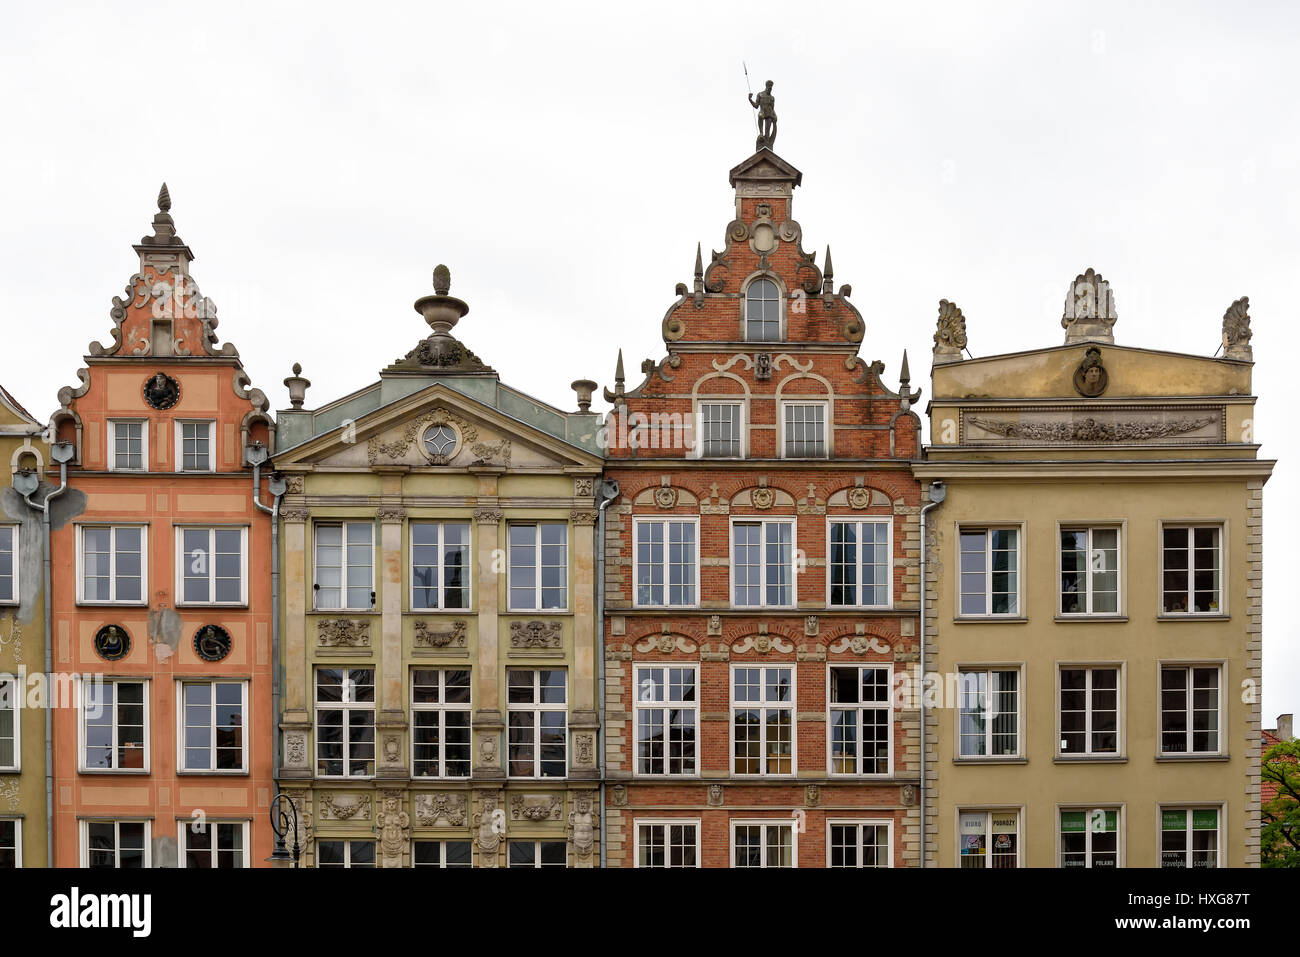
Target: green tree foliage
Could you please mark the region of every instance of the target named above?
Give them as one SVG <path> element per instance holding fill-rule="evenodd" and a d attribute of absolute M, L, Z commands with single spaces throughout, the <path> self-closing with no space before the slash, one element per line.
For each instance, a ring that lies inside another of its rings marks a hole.
<path fill-rule="evenodd" d="M 1262 765 L 1262 780 L 1277 785 L 1277 795 L 1271 800 L 1264 803 L 1261 809 L 1261 854 L 1263 867 L 1300 867 L 1300 740 L 1292 740 L 1272 746 L 1264 755 Z"/>

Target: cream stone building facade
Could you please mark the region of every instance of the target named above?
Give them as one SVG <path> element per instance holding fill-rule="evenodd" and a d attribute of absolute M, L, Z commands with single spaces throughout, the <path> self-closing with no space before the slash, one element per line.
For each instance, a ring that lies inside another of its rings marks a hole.
<path fill-rule="evenodd" d="M 932 866 L 1152 867 L 1257 866 L 1259 862 L 1262 490 L 1274 463 L 1260 458 L 1253 430 L 1252 359 L 1246 299 L 1233 303 L 1222 321 L 1222 352 L 1208 357 L 1115 344 L 1115 303 L 1107 281 L 1089 269 L 1068 287 L 1064 345 L 999 356 L 966 358 L 966 321 L 955 304 L 941 302 L 929 406 L 931 444 L 915 471 L 927 491 L 925 639 L 928 671 L 941 676 L 944 694 L 927 702 L 926 862 Z M 1209 325 L 1188 316 L 1183 338 L 1212 340 Z"/>
<path fill-rule="evenodd" d="M 305 866 L 593 866 L 599 859 L 594 560 L 600 417 L 589 412 L 592 382 L 576 382 L 580 412 L 563 412 L 510 388 L 450 332 L 469 307 L 449 294 L 450 276 L 439 266 L 434 293 L 415 304 L 434 332 L 380 374 L 380 381 L 310 412 L 302 408 L 308 383 L 298 371 L 287 381 L 293 407 L 280 413 L 276 465 L 287 485 L 280 506 L 283 575 L 279 786 L 297 805 Z"/>

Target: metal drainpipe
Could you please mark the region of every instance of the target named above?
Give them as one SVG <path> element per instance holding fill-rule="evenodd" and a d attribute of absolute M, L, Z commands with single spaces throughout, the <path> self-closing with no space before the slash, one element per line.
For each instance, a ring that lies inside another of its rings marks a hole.
<path fill-rule="evenodd" d="M 926 859 L 926 769 L 926 722 L 925 689 L 927 654 L 925 630 L 927 582 L 926 513 L 940 505 L 946 496 L 946 487 L 942 481 L 931 482 L 929 491 L 930 503 L 922 507 L 920 514 L 920 585 L 921 589 L 919 623 L 920 663 L 920 756 L 921 768 L 919 793 L 920 825 L 920 868 L 924 870 Z"/>
<path fill-rule="evenodd" d="M 597 643 L 598 688 L 597 693 L 598 723 L 597 736 L 600 807 L 600 866 L 603 870 L 607 865 L 606 838 L 607 834 L 606 791 L 605 701 L 606 671 L 605 659 L 604 600 L 605 509 L 619 494 L 618 483 L 613 481 L 603 481 L 600 486 L 600 493 L 603 499 L 598 506 L 598 518 L 596 528 L 596 591 L 595 608 Z"/>
<path fill-rule="evenodd" d="M 53 844 L 53 773 L 52 724 L 53 702 L 49 686 L 53 672 L 52 648 L 51 551 L 51 528 L 49 512 L 49 503 L 67 490 L 67 462 L 59 462 L 60 472 L 60 484 L 58 488 L 50 492 L 39 505 L 31 500 L 30 494 L 23 498 L 29 507 L 42 512 L 43 542 L 44 652 L 44 664 L 47 687 L 45 710 L 45 753 L 46 833 L 47 867 L 54 867 Z"/>
<path fill-rule="evenodd" d="M 272 772 L 273 778 L 278 774 L 280 741 L 278 728 L 281 687 L 281 665 L 279 651 L 279 614 L 278 599 L 280 558 L 278 548 L 278 509 L 283 492 L 273 493 L 272 506 L 267 506 L 260 501 L 260 463 L 254 463 L 253 468 L 253 502 L 258 509 L 270 515 L 271 527 L 271 555 L 272 667 L 272 720 L 275 724 L 272 729 Z"/>

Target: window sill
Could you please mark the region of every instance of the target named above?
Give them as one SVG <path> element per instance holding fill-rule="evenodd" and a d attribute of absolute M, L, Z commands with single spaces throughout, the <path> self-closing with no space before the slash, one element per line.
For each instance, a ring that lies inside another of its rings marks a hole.
<path fill-rule="evenodd" d="M 200 776 L 223 777 L 246 777 L 250 775 L 249 770 L 196 770 L 188 769 L 186 770 L 178 769 L 176 773 L 178 777 L 193 777 Z"/>
<path fill-rule="evenodd" d="M 148 607 L 147 601 L 99 601 L 79 600 L 75 603 L 77 607 L 111 607 L 134 608 L 143 608 Z"/>
<path fill-rule="evenodd" d="M 474 609 L 469 608 L 457 609 L 434 608 L 430 609 L 409 609 L 403 613 L 404 616 L 411 617 L 438 615 L 442 615 L 453 616 L 458 615 L 463 616 L 475 613 Z"/>
<path fill-rule="evenodd" d="M 990 615 L 986 616 L 956 616 L 953 620 L 954 624 L 1028 624 L 1029 618 L 1022 616 L 999 616 Z"/>
<path fill-rule="evenodd" d="M 1127 763 L 1128 759 L 1126 755 L 1064 755 L 1056 754 L 1052 761 L 1057 764 L 1074 764 L 1078 763 L 1087 764 L 1114 764 Z"/>
<path fill-rule="evenodd" d="M 197 610 L 211 609 L 230 610 L 245 610 L 249 608 L 249 602 L 229 603 L 217 603 L 187 602 L 183 603 L 177 602 L 176 609 Z"/>
<path fill-rule="evenodd" d="M 378 617 L 382 616 L 382 611 L 375 609 L 348 609 L 344 608 L 334 609 L 317 609 L 310 610 L 309 614 L 323 615 L 373 616 Z"/>
<path fill-rule="evenodd" d="M 567 609 L 546 609 L 542 610 L 534 609 L 511 609 L 497 612 L 499 616 L 521 615 L 534 616 L 563 616 L 573 614 Z"/>
<path fill-rule="evenodd" d="M 1195 753 L 1190 754 L 1157 754 L 1154 760 L 1158 763 L 1169 763 L 1173 764 L 1184 763 L 1217 762 L 1228 762 L 1231 756 L 1227 754 Z"/>
<path fill-rule="evenodd" d="M 84 769 L 78 769 L 78 775 L 94 776 L 98 775 L 117 776 L 133 776 L 148 775 L 152 773 L 150 769 Z"/>
<path fill-rule="evenodd" d="M 1158 613 L 1156 617 L 1157 621 L 1226 621 L 1231 619 L 1229 614 L 1217 612 L 1210 613 Z"/>
<path fill-rule="evenodd" d="M 964 757 L 954 757 L 952 763 L 956 765 L 1003 765 L 1008 764 L 1019 765 L 1028 764 L 1028 758 L 1023 756 L 997 756 L 977 757 L 968 756 Z"/>
<path fill-rule="evenodd" d="M 1123 623 L 1129 621 L 1129 617 L 1125 615 L 1105 614 L 1057 614 L 1053 620 L 1058 623 Z"/>

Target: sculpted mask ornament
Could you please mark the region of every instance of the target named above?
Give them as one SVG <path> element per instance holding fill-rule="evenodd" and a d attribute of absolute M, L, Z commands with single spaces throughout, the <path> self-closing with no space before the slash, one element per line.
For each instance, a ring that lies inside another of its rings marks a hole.
<path fill-rule="evenodd" d="M 1108 375 L 1102 364 L 1101 351 L 1096 346 L 1086 350 L 1085 357 L 1075 372 L 1073 381 L 1076 390 L 1082 395 L 1089 397 L 1095 397 L 1101 395 L 1105 390 L 1108 384 Z"/>

